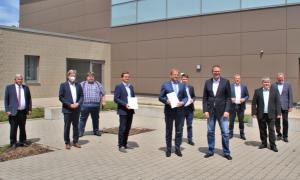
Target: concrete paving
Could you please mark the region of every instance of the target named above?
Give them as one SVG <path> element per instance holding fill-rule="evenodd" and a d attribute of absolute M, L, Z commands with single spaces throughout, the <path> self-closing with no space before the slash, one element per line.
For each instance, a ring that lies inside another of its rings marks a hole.
<path fill-rule="evenodd" d="M 155 129 L 155 131 L 140 134 L 129 137 L 129 145 L 134 149 L 129 149 L 127 153 L 122 153 L 118 151 L 117 144 L 117 135 L 111 134 L 104 134 L 100 137 L 89 135 L 84 136 L 79 140 L 83 147 L 79 149 L 73 147 L 69 150 L 64 150 L 63 133 L 63 119 L 51 120 L 29 120 L 27 123 L 27 130 L 28 138 L 57 149 L 53 152 L 0 163 L 0 179 L 6 180 L 21 179 L 35 179 L 39 180 L 44 179 L 253 179 L 300 179 L 300 133 L 292 131 L 289 134 L 289 144 L 282 141 L 277 141 L 279 152 L 276 153 L 268 149 L 259 150 L 258 147 L 260 143 L 258 129 L 246 126 L 245 130 L 247 139 L 246 141 L 239 139 L 238 133 L 230 142 L 230 147 L 232 152 L 233 160 L 229 161 L 222 157 L 221 138 L 218 124 L 216 127 L 216 153 L 212 158 L 206 159 L 203 157 L 207 149 L 207 142 L 206 135 L 207 129 L 205 120 L 195 120 L 193 124 L 195 146 L 191 146 L 186 143 L 186 126 L 184 130 L 184 141 L 182 145 L 182 149 L 183 157 L 178 157 L 173 152 L 171 158 L 166 158 L 164 150 L 165 146 L 165 126 L 163 118 L 163 109 L 159 106 L 142 106 L 134 116 L 133 127 L 139 127 Z M 102 112 L 100 116 L 100 124 L 101 128 L 109 128 L 118 126 L 118 117 L 115 112 Z M 9 139 L 9 124 L 5 123 L 0 123 L 0 145 L 7 144 Z M 86 131 L 92 131 L 91 121 L 89 118 Z M 237 123 L 235 126 L 235 133 L 239 132 Z"/>

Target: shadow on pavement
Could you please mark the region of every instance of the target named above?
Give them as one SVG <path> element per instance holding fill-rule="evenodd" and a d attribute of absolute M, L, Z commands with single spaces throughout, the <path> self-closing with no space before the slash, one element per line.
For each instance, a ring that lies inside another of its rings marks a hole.
<path fill-rule="evenodd" d="M 248 146 L 252 146 L 257 147 L 261 145 L 261 142 L 255 141 L 245 141 L 245 143 L 244 144 Z"/>
<path fill-rule="evenodd" d="M 127 148 L 130 149 L 138 148 L 139 146 L 137 142 L 132 141 L 128 141 L 127 144 Z"/>
<path fill-rule="evenodd" d="M 87 140 L 80 140 L 77 142 L 81 145 L 83 145 L 89 143 L 89 141 Z"/>
<path fill-rule="evenodd" d="M 30 138 L 32 139 L 27 139 L 27 141 L 31 143 L 35 143 L 40 141 L 40 138 Z"/>
<path fill-rule="evenodd" d="M 166 152 L 166 147 L 161 147 L 159 148 L 158 149 L 158 150 Z M 174 153 L 175 151 L 175 146 L 172 146 L 172 148 L 171 152 Z M 181 147 L 181 151 L 184 151 L 185 148 Z"/>
<path fill-rule="evenodd" d="M 198 149 L 201 153 L 206 154 L 208 151 L 208 147 L 199 147 L 199 149 Z M 215 154 L 217 154 L 221 156 L 223 156 L 223 151 L 221 149 L 215 148 Z"/>

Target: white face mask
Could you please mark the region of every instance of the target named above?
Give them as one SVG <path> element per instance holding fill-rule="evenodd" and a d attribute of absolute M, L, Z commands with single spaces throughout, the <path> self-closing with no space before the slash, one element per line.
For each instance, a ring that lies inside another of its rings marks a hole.
<path fill-rule="evenodd" d="M 77 79 L 73 76 L 69 76 L 68 79 L 70 82 L 73 82 Z"/>

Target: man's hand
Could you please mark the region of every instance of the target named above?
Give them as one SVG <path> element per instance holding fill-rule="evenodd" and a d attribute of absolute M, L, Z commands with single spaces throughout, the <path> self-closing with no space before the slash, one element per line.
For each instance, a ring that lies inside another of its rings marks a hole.
<path fill-rule="evenodd" d="M 31 116 L 32 112 L 33 111 L 28 111 L 28 115 Z"/>
<path fill-rule="evenodd" d="M 281 118 L 281 115 L 277 115 L 277 118 Z"/>
<path fill-rule="evenodd" d="M 241 98 L 240 101 L 240 103 L 244 103 L 245 102 L 245 98 Z"/>
<path fill-rule="evenodd" d="M 256 115 L 252 115 L 252 118 L 256 119 Z"/>
<path fill-rule="evenodd" d="M 71 109 L 75 109 L 79 107 L 79 104 L 77 103 L 72 104 L 70 105 Z"/>
<path fill-rule="evenodd" d="M 205 118 L 208 119 L 209 119 L 210 115 L 209 117 L 209 112 L 205 112 L 204 115 L 205 113 Z"/>
<path fill-rule="evenodd" d="M 126 103 L 126 107 L 128 110 L 131 109 L 129 105 L 127 104 Z"/>
<path fill-rule="evenodd" d="M 11 115 L 11 112 L 6 112 L 6 115 L 9 116 Z"/>
<path fill-rule="evenodd" d="M 228 118 L 229 117 L 229 113 L 228 112 L 224 112 L 223 117 Z"/>
<path fill-rule="evenodd" d="M 170 105 L 170 101 L 168 100 L 167 99 L 167 104 Z"/>
<path fill-rule="evenodd" d="M 102 107 L 105 107 L 106 106 L 106 102 L 104 100 L 102 103 Z"/>
<path fill-rule="evenodd" d="M 231 98 L 231 100 L 234 104 L 236 100 L 236 98 Z"/>
<path fill-rule="evenodd" d="M 177 107 L 180 107 L 184 105 L 184 103 L 182 102 L 178 102 L 177 105 Z"/>
<path fill-rule="evenodd" d="M 288 111 L 291 112 L 292 112 L 293 108 L 289 108 Z"/>

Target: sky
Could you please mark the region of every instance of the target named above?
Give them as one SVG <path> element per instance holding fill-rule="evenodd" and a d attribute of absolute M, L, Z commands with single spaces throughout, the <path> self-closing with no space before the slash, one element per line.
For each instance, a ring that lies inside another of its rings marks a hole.
<path fill-rule="evenodd" d="M 0 25 L 10 26 L 14 25 L 15 26 L 19 26 L 19 0 L 0 0 Z"/>

